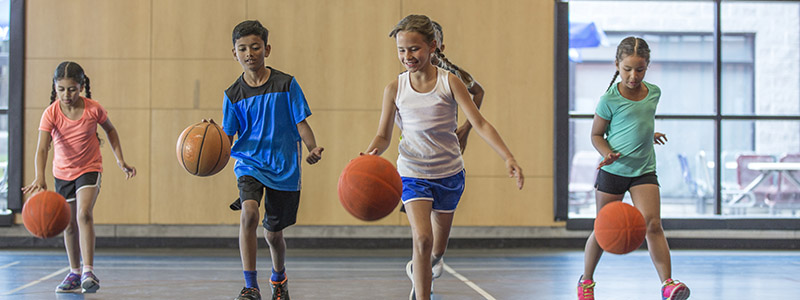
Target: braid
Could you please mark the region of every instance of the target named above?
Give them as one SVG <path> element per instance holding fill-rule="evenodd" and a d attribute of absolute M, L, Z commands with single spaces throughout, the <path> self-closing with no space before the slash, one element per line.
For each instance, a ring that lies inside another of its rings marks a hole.
<path fill-rule="evenodd" d="M 438 60 L 438 66 L 453 73 L 469 88 L 474 84 L 474 80 L 470 74 L 464 70 L 459 68 L 459 67 L 448 60 L 438 47 L 436 48 L 434 54 Z"/>
<path fill-rule="evenodd" d="M 86 98 L 90 98 L 91 99 L 90 82 L 90 81 L 89 77 L 84 74 L 85 95 Z"/>
<path fill-rule="evenodd" d="M 617 76 L 618 78 L 619 72 L 620 71 L 616 70 L 611 82 L 608 87 L 607 90 L 615 83 Z"/>
<path fill-rule="evenodd" d="M 50 104 L 52 104 L 56 99 L 56 97 L 55 84 L 52 84 L 52 89 L 50 99 Z"/>

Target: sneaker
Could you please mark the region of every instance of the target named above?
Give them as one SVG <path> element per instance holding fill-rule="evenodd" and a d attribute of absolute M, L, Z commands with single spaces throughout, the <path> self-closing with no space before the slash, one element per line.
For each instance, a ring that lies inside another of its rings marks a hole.
<path fill-rule="evenodd" d="M 272 300 L 288 300 L 290 299 L 288 289 L 288 278 L 284 278 L 284 280 L 280 282 L 270 281 L 271 282 L 272 290 Z"/>
<path fill-rule="evenodd" d="M 95 293 L 100 287 L 99 283 L 99 279 L 91 272 L 85 272 L 81 277 L 81 282 L 82 292 L 85 293 Z"/>
<path fill-rule="evenodd" d="M 683 283 L 679 281 L 670 278 L 665 281 L 662 287 L 662 300 L 683 300 L 688 299 L 690 295 L 690 291 L 688 287 Z"/>
<path fill-rule="evenodd" d="M 578 292 L 578 300 L 594 300 L 594 289 L 596 282 L 589 280 L 580 280 L 584 277 L 580 276 L 582 277 L 579 279 L 577 290 Z"/>
<path fill-rule="evenodd" d="M 412 283 L 411 291 L 409 296 L 409 300 L 416 300 L 414 284 L 413 273 L 412 266 L 413 268 L 413 260 L 410 260 L 407 264 L 405 270 L 406 268 L 406 273 Z"/>
<path fill-rule="evenodd" d="M 80 275 L 70 272 L 65 278 L 60 285 L 58 285 L 55 291 L 57 293 L 81 293 L 81 279 Z"/>
<path fill-rule="evenodd" d="M 241 290 L 240 295 L 234 300 L 261 300 L 260 290 L 254 287 L 250 288 L 245 287 Z"/>
<path fill-rule="evenodd" d="M 443 257 L 441 257 L 438 262 L 434 265 L 432 267 L 432 274 L 434 279 L 441 277 L 441 276 L 443 273 L 443 267 L 444 263 L 443 261 Z"/>

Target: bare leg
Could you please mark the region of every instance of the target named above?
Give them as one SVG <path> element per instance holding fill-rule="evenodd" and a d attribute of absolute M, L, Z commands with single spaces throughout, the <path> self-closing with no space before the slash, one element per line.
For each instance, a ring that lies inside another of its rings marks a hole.
<path fill-rule="evenodd" d="M 662 283 L 671 276 L 671 260 L 669 247 L 662 227 L 660 215 L 660 194 L 658 185 L 652 184 L 643 184 L 631 187 L 630 192 L 634 204 L 644 217 L 647 228 L 646 235 L 647 246 L 652 260 Z"/>
<path fill-rule="evenodd" d="M 595 236 L 594 232 L 592 232 L 587 240 L 585 248 L 584 269 L 582 280 L 593 280 L 593 274 L 603 253 L 602 249 L 597 242 Z M 597 212 L 605 205 L 614 201 L 621 201 L 625 194 L 610 194 L 596 190 L 596 200 Z"/>
<path fill-rule="evenodd" d="M 256 271 L 257 244 L 257 238 L 256 229 L 258 225 L 259 215 L 259 209 L 257 201 L 251 199 L 242 201 L 242 208 L 240 216 L 239 241 L 240 254 L 244 271 Z"/>
<path fill-rule="evenodd" d="M 416 299 L 423 300 L 429 300 L 430 296 L 432 276 L 431 271 L 431 258 L 433 243 L 433 231 L 431 222 L 432 202 L 421 200 L 409 202 L 405 205 L 407 214 L 412 230 L 413 249 L 412 253 L 412 262 L 413 270 L 419 270 L 413 272 L 414 284 Z"/>
<path fill-rule="evenodd" d="M 69 263 L 71 269 L 78 269 L 81 267 L 80 254 L 80 244 L 79 237 L 80 237 L 77 220 L 77 200 L 69 202 L 71 213 L 70 221 L 64 232 L 64 241 Z"/>
<path fill-rule="evenodd" d="M 283 231 L 272 232 L 265 230 L 265 234 L 268 245 L 269 245 L 273 268 L 275 271 L 280 272 L 285 270 L 285 263 L 286 245 L 285 240 L 283 235 Z"/>
<path fill-rule="evenodd" d="M 99 191 L 99 187 L 83 187 L 78 190 L 76 194 L 77 210 L 77 220 L 80 237 L 80 252 L 83 260 L 83 264 L 93 266 L 93 261 L 95 249 L 95 234 L 93 216 L 93 210 Z"/>
<path fill-rule="evenodd" d="M 446 250 L 448 244 L 450 232 L 452 226 L 452 222 L 454 218 L 454 213 L 441 213 L 433 211 L 431 213 L 433 239 L 432 256 L 434 258 L 439 258 L 443 256 Z"/>

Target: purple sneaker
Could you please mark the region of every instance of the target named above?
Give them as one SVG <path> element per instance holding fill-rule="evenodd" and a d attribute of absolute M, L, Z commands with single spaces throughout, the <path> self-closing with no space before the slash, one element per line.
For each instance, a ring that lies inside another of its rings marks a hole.
<path fill-rule="evenodd" d="M 99 279 L 91 272 L 85 272 L 81 277 L 81 282 L 82 292 L 85 293 L 94 293 L 100 288 L 99 283 Z"/>
<path fill-rule="evenodd" d="M 81 284 L 80 279 L 81 279 L 80 275 L 70 272 L 65 278 L 60 285 L 58 285 L 55 291 L 57 293 L 81 293 Z"/>

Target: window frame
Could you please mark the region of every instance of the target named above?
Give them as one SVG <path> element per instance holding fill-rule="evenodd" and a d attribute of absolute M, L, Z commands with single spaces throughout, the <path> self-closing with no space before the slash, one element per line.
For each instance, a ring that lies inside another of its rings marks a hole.
<path fill-rule="evenodd" d="M 23 196 L 21 190 L 17 188 L 23 186 L 23 179 L 24 157 L 23 153 L 24 143 L 24 90 L 25 16 L 26 0 L 10 0 L 9 65 L 9 106 L 8 110 L 9 130 L 9 155 L 7 173 L 8 171 L 8 209 L 15 213 L 21 212 L 23 201 Z M 9 226 L 13 224 L 13 214 L 9 217 L 0 218 L 0 226 Z"/>
<path fill-rule="evenodd" d="M 734 120 L 758 121 L 763 120 L 800 121 L 800 115 L 777 116 L 773 115 L 742 115 L 722 114 L 722 60 L 722 37 L 721 18 L 722 2 L 735 2 L 737 1 L 707 0 L 714 3 L 714 50 L 713 66 L 715 114 L 689 115 L 658 114 L 655 119 L 664 120 L 710 120 L 714 122 L 714 155 L 715 165 L 713 173 L 715 180 L 714 213 L 708 216 L 685 218 L 664 218 L 662 223 L 665 229 L 750 229 L 795 230 L 800 228 L 800 218 L 762 218 L 731 217 L 722 215 L 721 183 L 722 172 L 721 165 L 722 137 L 720 133 L 723 121 Z M 569 218 L 568 192 L 569 178 L 569 148 L 571 136 L 570 119 L 591 119 L 593 114 L 569 114 L 569 85 L 557 84 L 554 88 L 554 200 L 554 221 L 566 221 L 568 230 L 591 230 L 593 226 L 593 218 Z M 555 0 L 554 15 L 554 82 L 569 82 L 571 71 L 568 54 L 569 42 L 569 0 Z M 749 2 L 775 2 L 764 0 L 750 0 Z"/>

